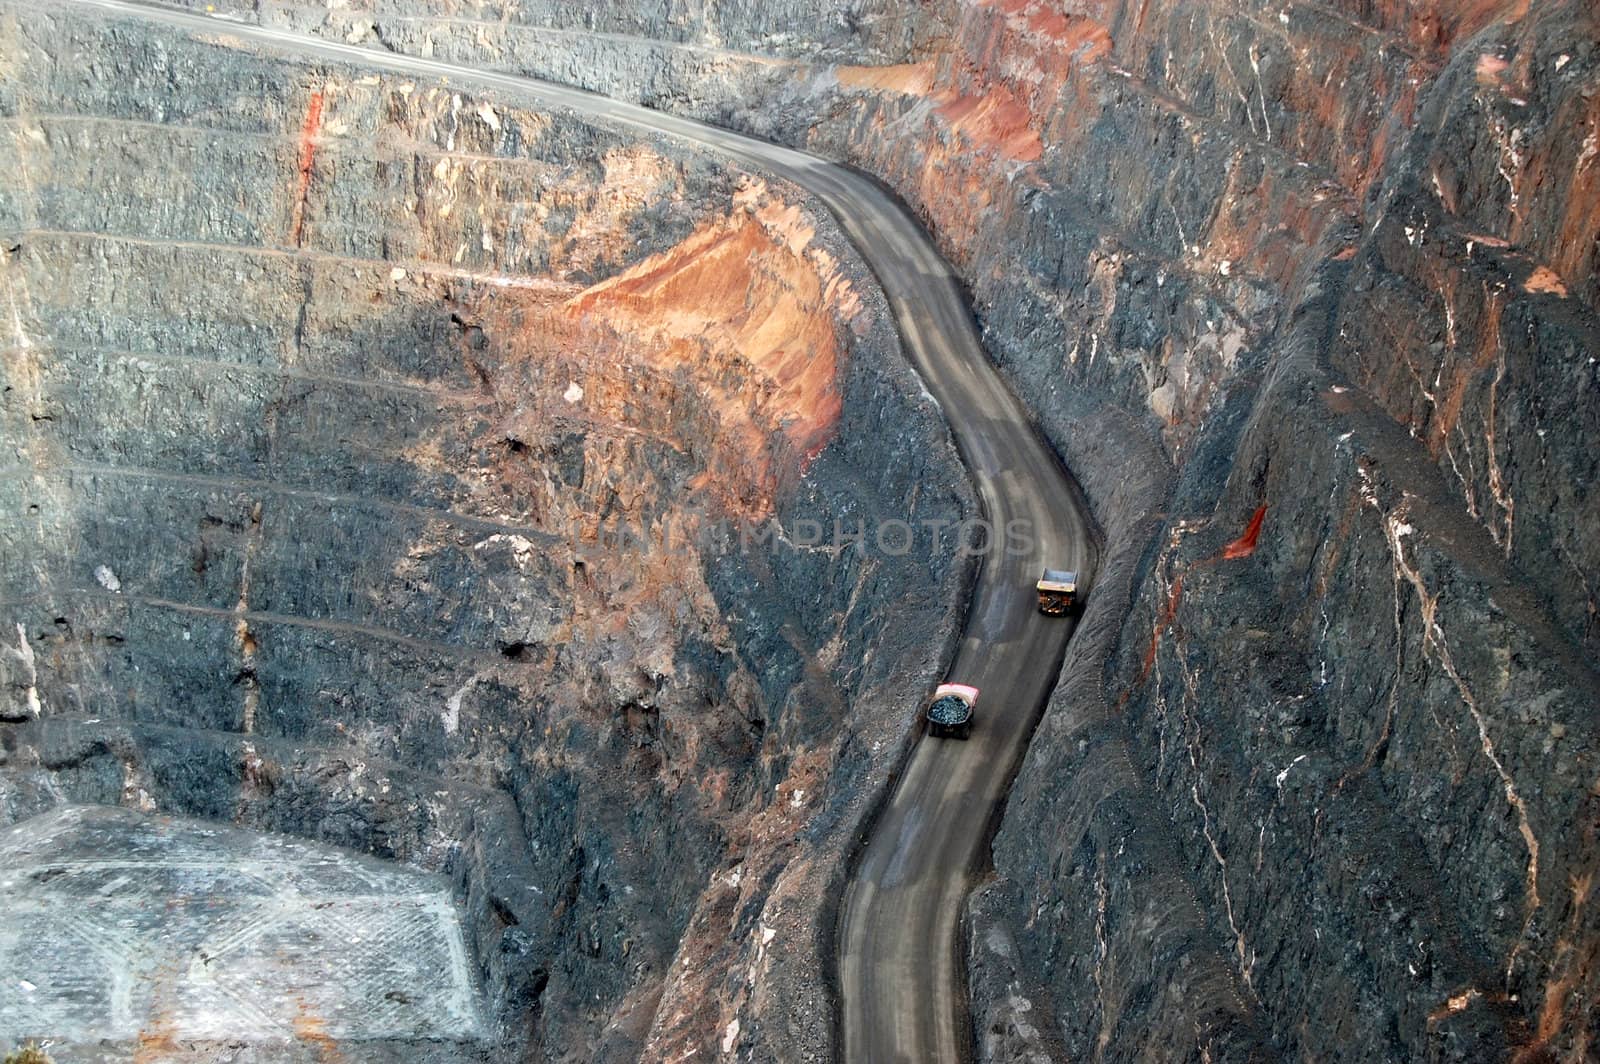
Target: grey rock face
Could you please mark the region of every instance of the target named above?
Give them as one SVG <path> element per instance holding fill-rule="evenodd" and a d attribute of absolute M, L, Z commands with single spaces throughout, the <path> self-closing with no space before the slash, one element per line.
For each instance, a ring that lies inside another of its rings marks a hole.
<path fill-rule="evenodd" d="M 1260 5 L 1115 3 L 1065 14 L 1042 4 L 960 4 L 943 43 L 891 53 L 927 63 L 874 89 L 846 70 L 815 64 L 763 70 L 753 61 L 632 42 L 582 42 L 563 60 L 530 32 L 490 38 L 483 62 L 557 77 L 819 149 L 879 174 L 920 212 L 969 279 L 988 344 L 1082 482 L 1107 535 L 1107 562 L 995 843 L 1000 884 L 981 901 L 973 932 L 978 1046 L 997 1060 L 1024 1053 L 1104 1059 L 1261 1059 L 1348 1054 L 1370 1059 L 1580 1058 L 1596 1043 L 1593 869 L 1595 671 L 1594 368 L 1593 11 L 1585 5 Z M 470 49 L 462 29 L 413 19 L 409 32 Z M 634 31 L 683 42 L 663 18 Z"/>
<path fill-rule="evenodd" d="M 696 514 L 719 515 L 745 484 L 784 526 L 962 517 L 972 505 L 945 430 L 901 357 L 881 296 L 836 230 L 791 187 L 752 192 L 718 161 L 517 104 L 342 67 L 308 67 L 130 24 L 2 11 L 5 161 L 4 362 L 0 545 L 0 815 L 24 829 L 65 802 L 117 805 L 286 833 L 443 873 L 451 882 L 484 1019 L 461 1052 L 493 1059 L 636 1059 L 653 1040 L 712 1045 L 742 1006 L 733 974 L 754 971 L 810 1021 L 792 1041 L 826 1041 L 817 925 L 863 806 L 886 777 L 960 610 L 966 569 L 946 552 L 669 551 L 595 537 L 605 521 L 652 529 Z M 759 255 L 786 255 L 753 218 L 757 200 L 816 232 L 792 265 L 774 258 L 770 273 L 831 269 L 828 303 L 752 289 L 838 349 L 818 394 L 837 398 L 831 415 L 800 408 L 750 422 L 763 371 L 708 340 L 666 365 L 625 321 L 561 308 L 705 231 L 745 233 Z M 785 425 L 815 415 L 827 431 L 815 453 L 795 454 Z M 705 947 L 704 963 L 677 973 L 674 958 Z M 207 1036 L 178 1023 L 177 1044 Z"/>
<path fill-rule="evenodd" d="M 390 35 L 407 33 L 406 24 L 428 37 L 449 33 L 451 24 L 484 44 L 483 33 L 532 31 L 536 39 L 563 41 L 583 51 L 585 39 L 603 38 L 588 54 L 600 57 L 616 47 L 666 54 L 676 46 L 777 58 L 855 62 L 894 62 L 904 55 L 946 48 L 956 6 L 944 1 L 911 7 L 886 0 L 836 0 L 802 5 L 791 0 L 647 0 L 643 2 L 539 0 L 533 4 L 451 0 L 422 10 L 404 0 L 380 0 L 351 9 L 311 9 L 298 3 L 228 3 L 207 5 L 185 0 L 182 6 L 223 11 L 267 24 L 340 26 L 348 40 L 373 35 L 390 47 L 400 43 Z"/>
<path fill-rule="evenodd" d="M 1108 539 L 1103 570 L 995 844 L 998 883 L 975 902 L 971 944 L 977 1046 L 991 1058 L 1246 1059 L 1349 1055 L 1369 1059 L 1579 1058 L 1596 1043 L 1593 882 L 1595 643 L 1593 470 L 1595 291 L 1592 171 L 1593 13 L 1583 5 L 1260 5 L 1215 2 L 1110 4 L 1064 16 L 1041 5 L 961 5 L 920 22 L 904 4 L 880 25 L 913 27 L 846 48 L 827 17 L 802 26 L 807 43 L 775 42 L 754 12 L 599 8 L 595 24 L 656 40 L 575 38 L 576 13 L 541 5 L 524 22 L 485 9 L 432 20 L 408 5 L 356 16 L 285 5 L 260 16 L 320 32 L 549 76 L 821 149 L 879 174 L 924 216 L 970 281 L 988 344 L 1082 482 Z M 747 1010 L 740 1047 L 774 1055 L 805 1042 L 786 1003 Z M 879 91 L 809 60 L 926 61 L 927 69 Z M 35 682 L 19 648 L 5 661 L 13 714 L 23 720 Z M 713 50 L 716 45 L 774 50 L 783 62 Z"/>

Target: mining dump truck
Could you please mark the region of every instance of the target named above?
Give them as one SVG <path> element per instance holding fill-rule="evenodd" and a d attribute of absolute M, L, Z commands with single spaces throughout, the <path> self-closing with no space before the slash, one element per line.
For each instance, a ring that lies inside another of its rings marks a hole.
<path fill-rule="evenodd" d="M 971 735 L 973 707 L 979 692 L 975 687 L 958 684 L 943 684 L 935 689 L 926 711 L 928 734 L 939 737 L 966 739 Z"/>
<path fill-rule="evenodd" d="M 1078 598 L 1077 573 L 1070 571 L 1045 569 L 1041 578 L 1036 584 L 1039 611 L 1047 615 L 1058 616 L 1066 615 L 1076 607 Z"/>

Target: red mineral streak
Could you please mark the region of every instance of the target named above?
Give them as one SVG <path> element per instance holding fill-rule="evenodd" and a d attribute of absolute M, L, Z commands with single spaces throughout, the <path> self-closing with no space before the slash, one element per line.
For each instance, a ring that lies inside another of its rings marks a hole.
<path fill-rule="evenodd" d="M 1256 549 L 1267 508 L 1264 504 L 1256 509 L 1243 534 L 1237 539 L 1225 547 L 1221 557 L 1227 559 L 1239 559 L 1249 557 Z"/>
<path fill-rule="evenodd" d="M 316 139 L 320 131 L 324 98 L 322 90 L 316 90 L 311 93 L 300 136 L 297 162 L 298 184 L 291 224 L 291 243 L 298 248 L 302 243 L 305 207 L 315 158 Z"/>

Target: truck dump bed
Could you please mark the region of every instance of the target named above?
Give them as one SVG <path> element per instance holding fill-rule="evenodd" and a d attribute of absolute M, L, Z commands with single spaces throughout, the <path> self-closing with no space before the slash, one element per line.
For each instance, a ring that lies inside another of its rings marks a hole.
<path fill-rule="evenodd" d="M 1042 577 L 1038 582 L 1036 586 L 1039 591 L 1074 593 L 1077 587 L 1077 572 L 1069 571 L 1045 569 Z"/>
<path fill-rule="evenodd" d="M 926 711 L 927 727 L 931 735 L 966 739 L 970 733 L 973 715 L 973 705 L 978 695 L 977 689 L 962 684 L 942 684 L 935 690 Z"/>
<path fill-rule="evenodd" d="M 937 700 L 930 705 L 928 712 L 929 719 L 935 723 L 948 726 L 958 725 L 969 720 L 972 714 L 971 707 L 967 702 L 954 696 L 947 696 Z"/>
<path fill-rule="evenodd" d="M 1066 615 L 1076 607 L 1078 594 L 1078 574 L 1072 571 L 1045 569 L 1036 586 L 1039 610 L 1047 615 L 1056 616 Z"/>

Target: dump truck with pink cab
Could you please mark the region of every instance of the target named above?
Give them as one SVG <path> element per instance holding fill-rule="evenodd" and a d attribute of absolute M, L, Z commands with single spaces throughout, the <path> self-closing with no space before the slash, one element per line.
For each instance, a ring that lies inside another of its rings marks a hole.
<path fill-rule="evenodd" d="M 978 689 L 967 685 L 946 683 L 936 687 L 926 709 L 927 732 L 932 736 L 949 738 L 966 739 L 970 736 L 973 720 L 973 709 L 979 693 Z"/>

